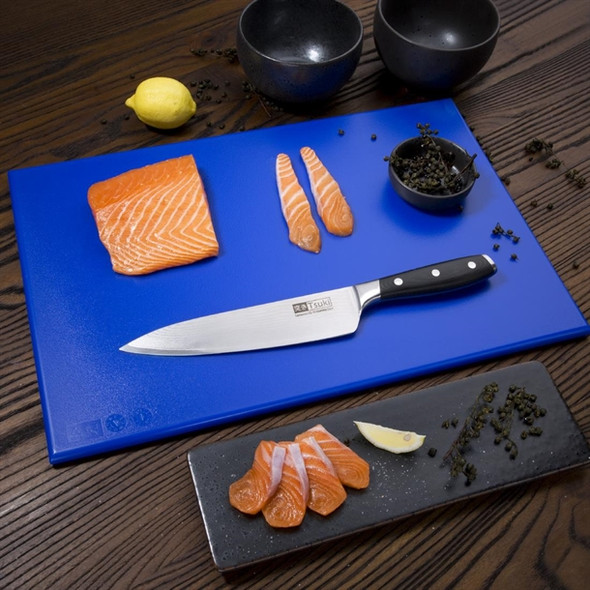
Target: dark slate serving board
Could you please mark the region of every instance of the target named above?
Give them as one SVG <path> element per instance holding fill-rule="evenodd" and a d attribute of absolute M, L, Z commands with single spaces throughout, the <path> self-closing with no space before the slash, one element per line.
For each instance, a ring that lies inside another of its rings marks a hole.
<path fill-rule="evenodd" d="M 531 347 L 588 335 L 589 327 L 452 101 L 448 99 L 118 153 L 8 172 L 50 461 L 60 463 L 177 435 Z M 369 307 L 355 336 L 305 346 L 211 357 L 148 357 L 119 352 L 119 347 L 154 328 L 196 316 L 349 285 L 447 259 L 482 253 L 494 257 L 499 271 L 484 287 L 449 296 Z M 203 177 L 221 249 L 217 258 L 140 277 L 121 276 L 112 271 L 107 251 L 100 242 L 86 197 L 89 185 L 127 170 L 183 154 L 193 154 Z M 398 142 L 416 134 L 416 122 L 428 122 L 474 154 L 480 175 L 462 213 L 433 215 L 412 208 L 392 191 L 384 159 Z M 352 237 L 338 239 L 322 230 L 323 248 L 318 256 L 301 250 L 289 243 L 275 184 L 275 158 L 278 152 L 288 152 L 305 189 L 309 186 L 298 152 L 304 144 L 312 146 L 338 180 L 354 212 L 356 225 Z M 497 222 L 521 236 L 518 244 L 490 236 Z"/>
<path fill-rule="evenodd" d="M 244 566 L 400 519 L 430 509 L 587 463 L 590 459 L 590 448 L 544 366 L 535 361 L 487 373 L 344 411 L 235 439 L 201 446 L 189 452 L 188 461 L 215 565 L 222 571 Z M 244 474 L 251 465 L 255 449 L 260 440 L 290 441 L 298 434 L 319 422 L 371 464 L 371 483 L 365 491 L 350 490 L 346 502 L 330 516 L 324 518 L 308 511 L 302 524 L 296 529 L 274 529 L 267 525 L 262 515 L 247 516 L 231 507 L 228 500 L 228 486 Z M 543 429 L 542 435 L 521 440 L 519 436 L 523 427 L 519 420 L 511 432 L 519 450 L 517 459 L 510 459 L 503 446 L 494 445 L 494 430 L 488 425 L 471 445 L 465 457 L 476 466 L 478 473 L 474 482 L 467 486 L 463 477 L 453 479 L 443 458 L 480 391 L 490 382 L 496 382 L 501 388 L 492 404 L 495 408 L 503 402 L 510 385 L 518 385 L 537 395 L 537 404 L 548 411 L 534 423 Z M 358 431 L 352 420 L 370 422 L 427 435 L 424 445 L 412 454 L 396 455 L 372 446 Z M 460 420 L 458 427 L 443 428 L 441 423 L 454 417 Z M 429 448 L 437 448 L 437 455 L 432 459 L 428 454 Z"/>

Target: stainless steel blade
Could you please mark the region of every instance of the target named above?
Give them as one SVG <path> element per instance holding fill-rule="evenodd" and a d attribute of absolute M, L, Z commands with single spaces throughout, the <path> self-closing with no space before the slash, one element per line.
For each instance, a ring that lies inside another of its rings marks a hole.
<path fill-rule="evenodd" d="M 371 300 L 379 296 L 378 280 L 367 283 L 240 309 L 202 317 L 173 324 L 146 334 L 121 347 L 122 351 L 142 354 L 180 356 L 215 354 L 286 346 L 299 343 L 317 341 L 353 333 L 357 328 L 363 307 Z"/>
<path fill-rule="evenodd" d="M 204 355 L 272 348 L 327 339 L 353 333 L 357 329 L 362 311 L 372 301 L 424 296 L 463 288 L 488 278 L 496 272 L 496 265 L 488 255 L 474 255 L 455 259 L 414 269 L 356 285 L 198 318 L 170 325 L 151 332 L 121 347 L 122 351 L 143 354 L 177 356 Z"/>

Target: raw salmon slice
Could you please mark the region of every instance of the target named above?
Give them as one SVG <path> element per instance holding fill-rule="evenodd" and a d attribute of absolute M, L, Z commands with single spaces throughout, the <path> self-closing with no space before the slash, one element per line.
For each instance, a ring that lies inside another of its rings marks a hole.
<path fill-rule="evenodd" d="M 317 425 L 312 428 L 299 435 L 294 439 L 298 442 L 310 436 L 316 440 L 333 465 L 342 484 L 349 487 L 357 489 L 363 489 L 369 486 L 370 472 L 370 468 L 368 463 L 352 450 L 330 433 L 321 425 Z"/>
<path fill-rule="evenodd" d="M 353 230 L 354 221 L 352 212 L 343 194 L 339 185 L 312 149 L 308 146 L 301 148 L 300 153 L 307 170 L 311 188 L 319 215 L 330 233 L 340 236 L 349 236 Z"/>
<path fill-rule="evenodd" d="M 291 442 L 278 443 L 286 452 L 281 480 L 275 493 L 262 510 L 263 515 L 270 526 L 281 528 L 298 526 L 302 522 L 305 515 L 309 492 L 309 485 L 305 465 L 299 444 Z"/>
<path fill-rule="evenodd" d="M 274 442 L 268 441 L 261 441 L 256 450 L 252 466 L 244 476 L 230 485 L 229 490 L 230 504 L 242 512 L 249 514 L 258 514 L 277 490 L 281 480 L 286 449 Z"/>
<path fill-rule="evenodd" d="M 290 158 L 286 154 L 282 153 L 276 157 L 276 180 L 281 204 L 282 212 L 288 227 L 290 241 L 302 249 L 316 253 L 321 250 L 321 239 L 319 229 L 312 215 L 309 202 L 294 172 Z"/>
<path fill-rule="evenodd" d="M 219 249 L 209 209 L 206 193 L 193 156 L 189 155 L 171 159 L 128 171 L 115 177 L 93 184 L 88 191 L 88 200 L 96 222 L 100 238 L 110 255 L 113 268 L 116 272 L 129 275 L 139 275 L 170 267 L 187 264 L 218 254 Z"/>
<path fill-rule="evenodd" d="M 347 494 L 339 478 L 333 465 L 324 452 L 314 437 L 308 437 L 299 441 L 309 481 L 310 492 L 307 507 L 325 517 L 334 511 L 345 501 Z"/>

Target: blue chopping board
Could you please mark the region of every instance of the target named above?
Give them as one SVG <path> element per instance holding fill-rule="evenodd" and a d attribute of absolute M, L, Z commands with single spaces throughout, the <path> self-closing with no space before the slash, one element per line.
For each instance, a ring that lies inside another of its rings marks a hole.
<path fill-rule="evenodd" d="M 590 334 L 590 326 L 575 304 L 451 99 L 423 103 L 118 153 L 8 172 L 50 461 L 56 464 L 201 429 L 519 350 Z M 446 259 L 479 253 L 490 254 L 499 268 L 485 286 L 446 296 L 373 306 L 365 311 L 357 334 L 334 340 L 279 349 L 203 357 L 156 357 L 121 353 L 118 347 L 153 329 L 192 317 L 353 284 Z M 203 178 L 220 246 L 219 257 L 145 276 L 131 277 L 113 273 L 107 251 L 100 242 L 86 196 L 89 185 L 136 167 L 192 153 Z M 427 123 L 475 154 L 480 176 L 461 213 L 431 214 L 413 208 L 398 197 L 390 185 L 385 158 L 400 141 L 417 134 L 416 123 Z M 275 157 L 280 151 L 289 154 L 303 186 L 311 194 L 298 149 L 310 145 L 337 179 L 355 215 L 355 233 L 346 239 L 329 235 L 321 225 L 323 246 L 320 254 L 305 253 L 289 242 L 275 183 Z M 497 222 L 520 237 L 519 243 L 491 236 Z"/>

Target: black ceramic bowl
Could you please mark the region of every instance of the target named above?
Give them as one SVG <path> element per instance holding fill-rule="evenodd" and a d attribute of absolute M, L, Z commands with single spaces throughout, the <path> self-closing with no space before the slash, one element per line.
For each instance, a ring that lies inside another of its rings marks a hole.
<path fill-rule="evenodd" d="M 477 74 L 489 59 L 495 47 L 500 27 L 500 19 L 498 11 L 492 0 L 378 0 L 374 15 L 374 40 L 380 56 L 389 72 L 408 86 L 423 90 L 440 91 L 448 90 L 468 80 Z"/>
<path fill-rule="evenodd" d="M 353 10 L 336 0 L 254 0 L 244 9 L 239 20 L 237 35 L 237 51 L 240 62 L 249 80 L 259 91 L 278 102 L 291 103 L 304 103 L 323 100 L 333 95 L 349 80 L 357 65 L 362 51 L 363 29 L 360 19 Z"/>
<path fill-rule="evenodd" d="M 409 203 L 418 208 L 431 211 L 439 211 L 460 208 L 471 190 L 478 175 L 472 156 L 465 150 L 455 143 L 437 136 L 431 138 L 446 156 L 447 154 L 451 162 L 448 167 L 455 174 L 461 173 L 461 181 L 457 191 L 446 191 L 430 194 L 410 187 L 402 180 L 400 172 L 394 164 L 395 156 L 404 159 L 411 159 L 422 156 L 426 151 L 423 137 L 414 137 L 400 143 L 392 152 L 389 165 L 389 178 L 396 193 Z"/>

